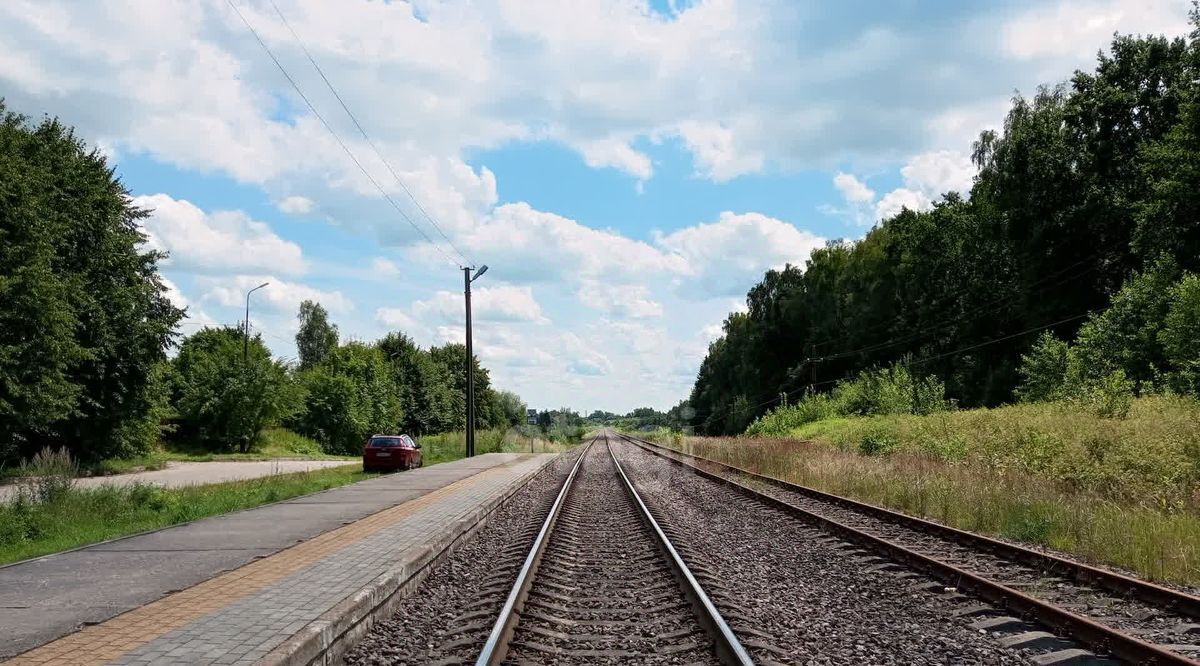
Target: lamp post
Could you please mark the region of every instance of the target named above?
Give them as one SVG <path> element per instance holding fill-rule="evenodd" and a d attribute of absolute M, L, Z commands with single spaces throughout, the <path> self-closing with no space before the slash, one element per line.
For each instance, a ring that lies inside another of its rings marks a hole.
<path fill-rule="evenodd" d="M 252 293 L 269 285 L 269 283 L 264 283 L 246 292 L 246 303 L 244 329 L 243 365 L 248 365 L 249 323 L 249 310 L 250 296 Z"/>
<path fill-rule="evenodd" d="M 466 322 L 466 354 L 465 358 L 466 378 L 466 456 L 471 457 L 475 456 L 474 387 L 471 301 L 471 283 L 483 275 L 488 269 L 488 265 L 481 265 L 472 277 L 471 273 L 472 267 L 462 267 L 464 274 L 464 286 Z"/>

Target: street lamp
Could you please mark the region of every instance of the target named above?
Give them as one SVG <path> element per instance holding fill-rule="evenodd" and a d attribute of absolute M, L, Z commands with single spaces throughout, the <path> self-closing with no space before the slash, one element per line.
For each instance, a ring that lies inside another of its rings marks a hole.
<path fill-rule="evenodd" d="M 483 275 L 488 269 L 488 265 L 481 265 L 472 277 L 471 273 L 472 267 L 462 267 L 464 274 L 464 286 L 466 321 L 466 353 L 465 362 L 467 383 L 466 392 L 466 456 L 471 457 L 475 456 L 474 387 L 472 333 L 471 294 L 470 284 Z"/>
<path fill-rule="evenodd" d="M 252 293 L 269 285 L 269 281 L 262 284 L 248 291 L 246 295 L 246 304 L 244 328 L 244 339 L 243 362 L 244 366 L 248 364 L 249 323 L 249 310 L 250 296 Z"/>

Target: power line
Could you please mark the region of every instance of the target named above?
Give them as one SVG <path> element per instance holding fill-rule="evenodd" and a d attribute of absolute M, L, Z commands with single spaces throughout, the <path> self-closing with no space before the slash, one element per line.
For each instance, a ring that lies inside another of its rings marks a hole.
<path fill-rule="evenodd" d="M 232 0 L 227 0 L 228 4 L 232 8 L 293 88 L 338 144 L 363 174 L 400 215 L 432 246 L 453 266 L 459 265 L 421 228 L 411 219 L 378 182 L 365 168 L 328 122 L 317 110 L 282 64 L 251 25 Z"/>
<path fill-rule="evenodd" d="M 398 175 L 390 163 L 384 156 L 350 109 L 298 35 L 279 8 L 274 0 L 271 0 L 271 5 L 282 22 L 292 35 L 310 62 L 365 140 L 388 170 L 407 196 L 452 249 L 459 255 L 467 265 L 473 265 L 472 261 L 458 248 L 432 216 L 427 212 Z"/>

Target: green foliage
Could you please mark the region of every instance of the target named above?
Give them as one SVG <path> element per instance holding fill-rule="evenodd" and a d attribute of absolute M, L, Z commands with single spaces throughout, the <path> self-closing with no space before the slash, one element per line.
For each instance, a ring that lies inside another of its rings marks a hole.
<path fill-rule="evenodd" d="M 148 214 L 132 205 L 128 192 L 114 176 L 104 157 L 81 142 L 69 127 L 52 118 L 33 125 L 0 103 L 0 464 L 14 462 L 46 446 L 65 447 L 84 461 L 147 451 L 158 435 L 162 388 L 155 375 L 183 312 L 171 305 L 157 271 L 158 252 L 143 252 L 139 221 Z"/>
<path fill-rule="evenodd" d="M 969 193 L 948 193 L 928 211 L 904 210 L 879 224 L 857 242 L 835 241 L 813 252 L 805 265 L 769 271 L 747 295 L 747 312 L 730 314 L 702 364 L 689 399 L 694 427 L 705 433 L 735 433 L 772 406 L 780 392 L 792 394 L 909 358 L 913 366 L 940 379 L 948 396 L 963 406 L 997 405 L 1012 399 L 1019 383 L 1026 401 L 1067 395 L 1053 379 L 1069 358 L 1062 347 L 1043 342 L 1030 353 L 1031 336 L 1047 330 L 1061 340 L 1075 339 L 1081 314 L 1110 310 L 1086 324 L 1075 356 L 1081 395 L 1121 371 L 1136 389 L 1191 385 L 1168 364 L 1165 339 L 1157 338 L 1174 270 L 1200 270 L 1200 64 L 1200 39 L 1117 36 L 1091 72 L 1078 71 L 1068 83 L 1014 98 L 1001 132 L 983 132 L 972 148 L 978 174 Z M 1129 289 L 1118 295 L 1121 285 L 1136 272 Z M 875 392 L 870 399 L 898 399 Z"/>
<path fill-rule="evenodd" d="M 30 484 L 20 489 L 28 492 L 28 499 L 34 502 L 46 502 L 53 501 L 65 495 L 72 489 L 78 470 L 78 465 L 65 447 L 57 449 L 45 447 L 22 466 L 22 474 L 30 479 Z"/>
<path fill-rule="evenodd" d="M 1067 397 L 1068 374 L 1071 370 L 1074 358 L 1068 344 L 1047 331 L 1040 336 L 1029 353 L 1022 356 L 1022 362 L 1019 371 L 1023 381 L 1016 391 L 1017 396 L 1024 402 L 1034 402 L 1060 400 Z"/>
<path fill-rule="evenodd" d="M 178 416 L 181 436 L 186 439 L 194 439 L 210 450 L 223 451 L 237 449 L 244 453 L 257 441 L 263 428 L 278 421 L 288 410 L 290 398 L 290 380 L 283 365 L 272 359 L 260 336 L 255 336 L 246 347 L 241 329 L 226 327 L 204 329 L 184 340 L 173 363 L 173 405 Z"/>
<path fill-rule="evenodd" d="M 327 312 L 320 304 L 310 300 L 304 300 L 300 305 L 297 317 L 301 324 L 295 337 L 301 370 L 307 370 L 322 362 L 338 345 L 338 328 L 329 322 Z"/>
<path fill-rule="evenodd" d="M 24 497 L 12 502 L 0 503 L 0 564 L 7 563 L 174 524 L 253 507 L 266 503 L 364 480 L 375 475 L 362 473 L 360 465 L 353 464 L 308 472 L 273 476 L 250 480 L 168 489 L 146 484 L 114 485 L 91 488 L 71 488 L 43 500 Z"/>
<path fill-rule="evenodd" d="M 1172 288 L 1169 308 L 1158 336 L 1171 371 L 1168 377 L 1169 387 L 1180 393 L 1200 395 L 1200 275 L 1188 274 Z"/>
<path fill-rule="evenodd" d="M 295 426 L 298 431 L 320 442 L 327 453 L 352 454 L 359 451 L 365 439 L 375 433 L 393 432 L 397 430 L 403 413 L 391 367 L 383 353 L 378 347 L 357 343 L 348 343 L 332 351 L 324 362 L 301 376 L 306 390 L 303 411 L 295 417 Z"/>
<path fill-rule="evenodd" d="M 1016 393 L 1026 402 L 1069 400 L 1088 405 L 1100 416 L 1122 418 L 1135 394 L 1153 392 L 1168 388 L 1180 393 L 1197 394 L 1196 369 L 1200 351 L 1200 279 L 1189 273 L 1180 278 L 1172 262 L 1160 261 L 1148 271 L 1134 274 L 1113 299 L 1111 307 L 1091 315 L 1081 328 L 1074 344 L 1067 344 L 1046 332 L 1022 359 L 1021 374 L 1024 381 Z"/>
<path fill-rule="evenodd" d="M 925 415 L 949 409 L 943 384 L 934 376 L 914 377 L 906 366 L 898 364 L 888 368 L 863 371 L 851 380 L 838 382 L 831 394 L 815 393 L 806 396 L 794 405 L 775 408 L 753 422 L 746 430 L 746 434 L 754 436 L 783 436 L 805 424 L 838 417 L 895 414 L 910 414 Z M 883 438 L 863 438 L 863 451 L 871 454 L 886 453 L 891 448 Z"/>

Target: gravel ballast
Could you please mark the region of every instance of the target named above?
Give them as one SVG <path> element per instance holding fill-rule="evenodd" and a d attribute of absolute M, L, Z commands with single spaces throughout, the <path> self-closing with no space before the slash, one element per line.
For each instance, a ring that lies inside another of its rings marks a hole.
<path fill-rule="evenodd" d="M 400 603 L 392 617 L 377 624 L 345 657 L 345 663 L 354 665 L 419 664 L 457 660 L 473 662 L 484 642 L 505 595 L 515 579 L 522 560 L 578 454 L 574 452 L 563 454 L 491 514 L 482 528 L 432 569 L 415 591 Z"/>
<path fill-rule="evenodd" d="M 1002 646 L 985 632 L 952 615 L 954 607 L 971 601 L 929 591 L 931 581 L 909 574 L 899 575 L 873 558 L 857 556 L 853 548 L 794 518 L 627 443 L 613 441 L 620 461 L 657 517 L 691 565 L 706 572 L 706 587 L 757 662 L 810 664 L 1032 664 L 1026 654 Z"/>

